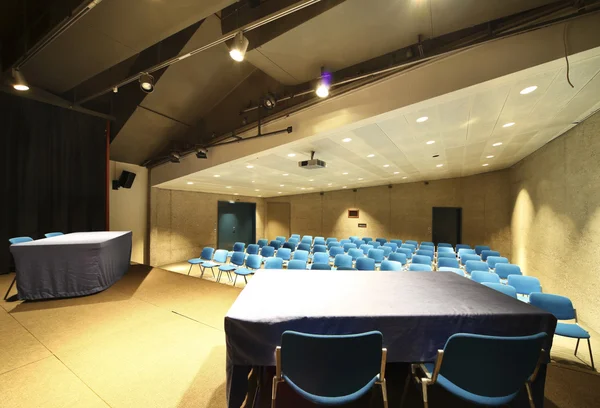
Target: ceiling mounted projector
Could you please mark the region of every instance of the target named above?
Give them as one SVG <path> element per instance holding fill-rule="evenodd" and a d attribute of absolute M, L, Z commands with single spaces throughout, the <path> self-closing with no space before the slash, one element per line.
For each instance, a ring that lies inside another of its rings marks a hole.
<path fill-rule="evenodd" d="M 307 169 L 318 169 L 325 168 L 327 167 L 326 162 L 318 159 L 314 159 L 314 155 L 315 153 L 313 150 L 311 153 L 311 159 L 309 160 L 299 161 L 298 164 L 299 167 Z"/>

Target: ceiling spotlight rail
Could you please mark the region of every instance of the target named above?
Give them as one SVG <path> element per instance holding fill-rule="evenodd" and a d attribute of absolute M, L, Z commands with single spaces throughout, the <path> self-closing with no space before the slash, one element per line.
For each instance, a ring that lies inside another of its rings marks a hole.
<path fill-rule="evenodd" d="M 243 41 L 243 33 L 248 32 L 277 20 L 320 2 L 322 0 L 304 0 L 296 3 L 281 10 L 271 14 L 224 35 L 212 42 L 182 55 L 174 57 L 144 70 L 143 72 L 149 74 L 158 71 L 185 59 L 233 39 L 237 36 L 239 41 Z M 94 99 L 107 93 L 112 92 L 114 88 L 119 88 L 128 84 L 139 80 L 141 73 L 131 76 L 96 93 L 76 101 L 77 104 L 82 104 Z"/>

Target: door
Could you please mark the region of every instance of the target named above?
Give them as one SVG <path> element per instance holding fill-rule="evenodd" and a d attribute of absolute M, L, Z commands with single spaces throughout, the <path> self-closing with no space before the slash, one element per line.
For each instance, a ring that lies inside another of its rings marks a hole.
<path fill-rule="evenodd" d="M 441 242 L 445 243 L 449 243 L 454 246 L 459 243 L 461 243 L 462 235 L 461 226 L 462 228 L 462 208 L 440 207 L 433 207 L 432 222 L 432 240 L 436 245 Z"/>
<path fill-rule="evenodd" d="M 290 227 L 290 203 L 268 202 L 267 205 L 267 239 L 272 240 L 279 236 L 283 236 L 287 238 L 291 236 Z"/>
<path fill-rule="evenodd" d="M 243 242 L 247 245 L 256 242 L 255 230 L 256 216 L 256 203 L 250 203 L 236 202 L 218 201 L 218 221 L 217 248 L 231 250 L 235 242 Z"/>

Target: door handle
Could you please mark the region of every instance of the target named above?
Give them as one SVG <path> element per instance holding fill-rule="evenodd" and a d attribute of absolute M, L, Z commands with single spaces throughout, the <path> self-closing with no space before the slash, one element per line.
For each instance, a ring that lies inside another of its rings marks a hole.
<path fill-rule="evenodd" d="M 235 233 L 236 232 L 236 228 L 237 227 L 233 226 L 233 231 L 231 232 Z"/>

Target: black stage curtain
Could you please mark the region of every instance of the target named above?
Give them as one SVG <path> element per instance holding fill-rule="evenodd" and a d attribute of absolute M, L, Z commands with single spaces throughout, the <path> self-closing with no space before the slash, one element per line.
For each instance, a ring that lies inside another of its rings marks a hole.
<path fill-rule="evenodd" d="M 10 256 L 8 239 L 17 236 L 29 236 L 35 239 L 43 238 L 45 233 L 56 231 L 68 232 L 104 230 L 106 226 L 106 120 L 0 92 L 0 158 L 5 172 L 0 179 L 0 186 L 2 191 L 0 217 L 0 273 L 7 273 L 11 268 L 12 257 Z"/>

